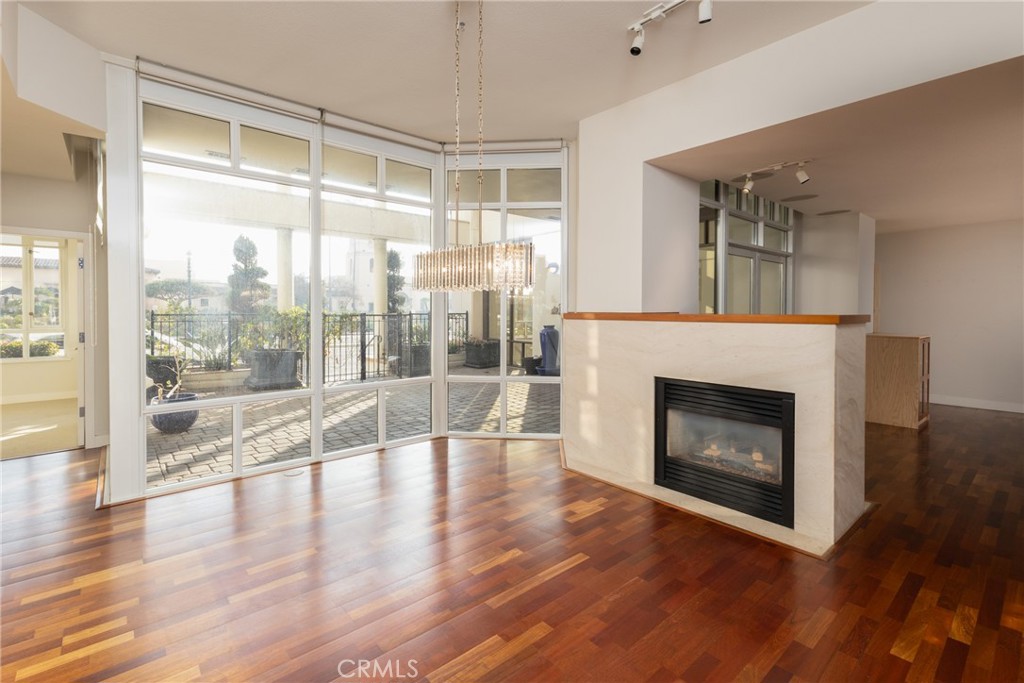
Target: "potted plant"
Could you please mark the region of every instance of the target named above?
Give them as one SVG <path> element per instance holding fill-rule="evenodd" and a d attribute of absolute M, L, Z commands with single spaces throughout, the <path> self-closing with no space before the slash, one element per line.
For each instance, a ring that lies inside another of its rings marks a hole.
<path fill-rule="evenodd" d="M 172 357 L 173 365 L 167 364 L 161 368 L 160 377 L 169 376 L 165 382 L 159 383 L 154 379 L 155 393 L 150 402 L 154 405 L 192 401 L 197 400 L 197 394 L 193 392 L 186 392 L 181 390 L 183 378 L 186 373 L 187 363 L 179 356 Z M 172 434 L 185 432 L 198 420 L 198 410 L 187 410 L 175 412 L 154 414 L 150 416 L 150 421 L 159 431 Z"/>
<path fill-rule="evenodd" d="M 250 345 L 259 346 L 250 352 L 250 375 L 245 381 L 245 386 L 254 390 L 276 390 L 302 387 L 302 381 L 299 375 L 299 364 L 303 357 L 308 338 L 309 316 L 302 307 L 294 307 L 284 312 L 274 312 L 255 321 L 249 327 L 246 336 Z"/>
<path fill-rule="evenodd" d="M 470 337 L 465 344 L 466 355 L 465 366 L 479 369 L 497 367 L 500 362 L 500 342 L 496 339 L 483 339 L 475 337 Z"/>
<path fill-rule="evenodd" d="M 409 346 L 408 360 L 403 362 L 404 375 L 408 377 L 426 376 L 430 371 L 430 332 L 429 325 L 413 325 Z"/>

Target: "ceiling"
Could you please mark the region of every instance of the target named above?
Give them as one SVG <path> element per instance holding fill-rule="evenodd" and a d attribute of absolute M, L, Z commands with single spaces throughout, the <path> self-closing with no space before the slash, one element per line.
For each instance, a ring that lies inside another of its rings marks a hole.
<path fill-rule="evenodd" d="M 429 0 L 388 1 L 240 2 L 27 2 L 25 6 L 93 46 L 113 55 L 146 59 L 436 141 L 453 140 L 453 2 Z M 808 214 L 848 209 L 875 217 L 880 231 L 981 223 L 1022 218 L 1024 87 L 1021 59 L 1015 59 L 657 159 L 657 165 L 694 179 L 730 178 L 780 162 L 812 157 L 809 184 L 797 185 L 789 168 L 757 183 L 754 193 L 777 200 L 813 193 L 818 198 L 786 202 Z M 575 139 L 579 120 L 863 6 L 864 2 L 715 1 L 713 22 L 697 25 L 695 1 L 678 8 L 666 20 L 649 25 L 642 56 L 629 56 L 630 26 L 657 0 L 545 1 L 488 0 L 485 4 L 485 135 L 488 140 Z M 59 178 L 70 170 L 47 173 L 47 157 L 34 153 L 35 141 L 53 151 L 69 123 L 41 115 L 38 108 L 11 97 L 5 80 L 3 119 L 3 171 Z M 475 137 L 476 3 L 463 2 L 463 137 Z"/>
<path fill-rule="evenodd" d="M 793 177 L 797 167 L 784 168 L 769 178 L 755 182 L 753 193 L 791 205 L 807 215 L 846 209 L 874 217 L 879 232 L 1021 220 L 1024 207 L 1024 58 L 1016 58 L 670 155 L 654 161 L 655 165 L 696 180 L 737 178 L 750 171 L 789 161 L 813 159 L 805 168 L 812 180 L 801 186 Z M 819 195 L 809 199 L 790 199 L 803 195 Z"/>
<path fill-rule="evenodd" d="M 26 7 L 102 51 L 123 57 L 146 59 L 436 141 L 451 141 L 454 136 L 454 1 L 377 1 L 365 2 L 335 1 L 319 2 L 26 2 Z M 486 138 L 492 140 L 575 139 L 579 120 L 862 6 L 863 2 L 774 2 L 734 0 L 715 2 L 713 22 L 698 25 L 696 1 L 676 9 L 663 21 L 649 25 L 643 55 L 634 58 L 628 54 L 632 33 L 626 29 L 658 0 L 556 1 L 488 0 L 484 6 Z M 463 2 L 463 128 L 475 128 L 476 42 L 476 2 Z"/>

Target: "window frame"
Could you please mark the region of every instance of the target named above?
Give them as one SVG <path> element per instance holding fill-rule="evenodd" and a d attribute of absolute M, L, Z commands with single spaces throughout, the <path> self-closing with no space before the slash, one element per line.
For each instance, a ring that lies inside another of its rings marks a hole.
<path fill-rule="evenodd" d="M 67 240 L 61 238 L 39 237 L 18 234 L 14 236 L 19 238 L 21 254 L 21 323 L 20 327 L 0 328 L 0 335 L 6 336 L 19 337 L 22 345 L 22 356 L 16 357 L 0 358 L 1 362 L 44 361 L 62 360 L 68 357 L 67 345 L 70 337 L 67 327 L 69 319 L 66 311 L 68 282 L 68 271 L 66 264 L 68 249 Z M 39 245 L 45 248 L 57 250 L 58 312 L 58 323 L 54 325 L 33 326 L 36 295 L 35 286 L 35 263 L 33 250 L 38 243 L 46 243 Z M 49 356 L 31 356 L 32 335 L 60 334 L 64 337 L 59 353 Z"/>

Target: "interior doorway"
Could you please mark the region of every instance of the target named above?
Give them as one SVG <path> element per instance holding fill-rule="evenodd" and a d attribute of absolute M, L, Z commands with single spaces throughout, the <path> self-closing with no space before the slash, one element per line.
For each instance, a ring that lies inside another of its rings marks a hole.
<path fill-rule="evenodd" d="M 85 392 L 84 381 L 85 355 L 85 244 L 83 240 L 64 236 L 5 229 L 0 237 L 0 403 L 0 457 L 5 459 L 80 448 L 85 444 Z"/>

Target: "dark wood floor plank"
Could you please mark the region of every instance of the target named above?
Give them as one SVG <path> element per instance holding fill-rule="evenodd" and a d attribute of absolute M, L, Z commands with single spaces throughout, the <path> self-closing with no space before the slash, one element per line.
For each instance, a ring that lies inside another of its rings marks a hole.
<path fill-rule="evenodd" d="M 66 453 L 2 462 L 1 675 L 4 681 L 340 681 L 339 663 L 368 667 L 360 680 L 395 680 L 415 662 L 413 680 L 532 681 L 1019 681 L 1024 680 L 1024 458 L 1024 415 L 933 406 L 931 425 L 923 432 L 869 425 L 867 430 L 866 495 L 878 505 L 827 561 L 816 560 L 561 469 L 556 442 L 439 440 L 309 467 L 297 478 L 277 473 L 95 511 L 95 453 Z"/>

